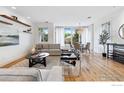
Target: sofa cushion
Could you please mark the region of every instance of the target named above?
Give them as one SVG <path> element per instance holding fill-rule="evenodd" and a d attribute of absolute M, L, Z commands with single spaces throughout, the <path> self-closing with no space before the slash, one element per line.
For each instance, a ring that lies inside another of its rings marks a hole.
<path fill-rule="evenodd" d="M 64 79 L 62 71 L 62 67 L 60 66 L 54 66 L 50 71 L 48 76 L 47 81 L 63 81 Z"/>
<path fill-rule="evenodd" d="M 38 69 L 25 67 L 18 67 L 14 68 L 10 68 L 8 69 L 4 68 L 0 69 L 0 81 L 41 81 L 42 79 L 42 77 L 40 71 Z"/>
<path fill-rule="evenodd" d="M 55 44 L 54 47 L 56 49 L 60 49 L 60 44 Z"/>
<path fill-rule="evenodd" d="M 42 77 L 42 81 L 46 81 L 48 77 L 50 70 L 40 69 L 39 69 L 41 73 Z"/>
<path fill-rule="evenodd" d="M 41 50 L 43 48 L 42 44 L 37 44 L 36 46 L 36 50 Z"/>
<path fill-rule="evenodd" d="M 9 74 L 11 75 L 6 75 L 0 76 L 0 81 L 37 81 L 37 78 L 32 76 L 26 75 L 15 75 Z"/>
<path fill-rule="evenodd" d="M 55 49 L 55 44 L 49 44 L 49 49 Z"/>
<path fill-rule="evenodd" d="M 39 52 L 48 52 L 49 54 L 49 49 L 43 49 Z"/>
<path fill-rule="evenodd" d="M 52 52 L 56 51 L 60 51 L 60 49 L 49 49 L 49 51 L 54 51 Z"/>
<path fill-rule="evenodd" d="M 43 49 L 49 49 L 49 44 L 44 44 L 42 45 Z"/>

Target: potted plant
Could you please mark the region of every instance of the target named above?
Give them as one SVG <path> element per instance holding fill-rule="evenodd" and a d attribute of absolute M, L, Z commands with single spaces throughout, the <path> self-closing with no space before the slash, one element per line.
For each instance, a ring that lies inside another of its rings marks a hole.
<path fill-rule="evenodd" d="M 102 54 L 103 57 L 106 57 L 106 53 L 105 50 L 106 46 L 105 46 L 107 42 L 107 41 L 110 37 L 109 33 L 105 30 L 100 34 L 99 43 L 103 45 L 103 50 L 104 50 Z"/>

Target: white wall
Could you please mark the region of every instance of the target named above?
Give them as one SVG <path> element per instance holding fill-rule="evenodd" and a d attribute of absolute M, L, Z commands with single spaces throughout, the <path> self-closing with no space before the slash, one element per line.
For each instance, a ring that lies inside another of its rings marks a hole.
<path fill-rule="evenodd" d="M 90 44 L 90 48 L 93 53 L 94 49 L 94 25 L 92 24 L 88 26 L 88 28 L 89 34 L 88 32 L 89 36 L 88 34 L 89 41 L 88 42 L 92 43 Z"/>
<path fill-rule="evenodd" d="M 101 45 L 100 46 L 98 39 L 99 41 L 99 33 L 100 35 L 102 30 L 101 29 L 101 24 L 105 23 L 109 21 L 110 21 L 111 27 L 111 33 L 110 31 L 111 36 L 110 40 L 108 42 L 117 43 L 121 44 L 120 43 L 124 44 L 124 39 L 121 39 L 118 34 L 118 32 L 120 25 L 124 24 L 124 9 L 120 9 L 122 10 L 119 10 L 115 12 L 114 12 L 111 14 L 107 15 L 101 19 L 100 19 L 95 22 L 94 23 L 94 35 L 93 33 L 94 37 L 94 52 L 98 53 L 102 53 L 103 49 Z"/>
<path fill-rule="evenodd" d="M 92 29 L 91 31 L 88 27 L 84 27 L 86 28 L 83 28 L 83 30 L 81 34 L 82 44 L 87 44 L 87 42 L 91 42 L 92 34 L 91 35 L 92 31 Z"/>
<path fill-rule="evenodd" d="M 31 50 L 33 42 L 33 37 L 34 39 L 33 35 L 34 33 L 32 30 L 33 34 L 30 34 L 22 32 L 25 27 L 17 23 L 14 23 L 13 21 L 14 26 L 11 27 L 15 28 L 19 30 L 19 45 L 15 45 L 11 46 L 0 47 L 0 67 L 4 65 L 20 58 L 24 56 Z M 15 13 L 12 12 L 8 10 L 1 7 L 0 8 L 0 13 L 2 14 L 11 15 L 9 16 L 13 15 L 17 16 L 19 20 L 23 21 L 23 22 L 31 24 L 31 22 L 26 20 L 20 16 L 15 14 Z M 4 24 L 0 24 L 0 28 L 2 25 Z M 12 22 L 11 20 L 10 22 Z"/>
<path fill-rule="evenodd" d="M 123 44 L 124 44 L 124 39 L 120 38 L 118 34 L 119 27 L 123 24 L 124 24 L 124 8 L 121 12 L 120 10 L 120 14 L 119 12 L 118 15 L 114 16 L 112 22 L 112 26 L 111 30 L 112 36 L 112 42 Z"/>
<path fill-rule="evenodd" d="M 51 44 L 55 42 L 54 35 L 55 35 L 54 31 L 54 27 L 53 23 L 42 23 L 38 24 L 35 28 L 36 34 L 35 38 L 36 36 L 35 40 L 36 38 L 35 43 L 41 43 L 40 40 L 40 33 L 38 32 L 38 28 L 40 27 L 44 27 L 42 28 L 47 27 L 48 27 L 48 42 L 41 42 L 44 43 L 50 43 Z"/>

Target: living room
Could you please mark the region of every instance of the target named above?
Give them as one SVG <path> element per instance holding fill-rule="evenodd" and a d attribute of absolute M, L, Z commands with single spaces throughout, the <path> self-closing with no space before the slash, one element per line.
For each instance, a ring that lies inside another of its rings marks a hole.
<path fill-rule="evenodd" d="M 44 6 L 5 6 L 0 8 L 0 25 L 1 29 L 0 38 L 0 67 L 6 69 L 1 69 L 0 74 L 5 76 L 0 78 L 1 81 L 9 81 L 14 81 L 13 78 L 18 81 L 29 80 L 33 78 L 24 76 L 25 75 L 32 75 L 31 71 L 35 73 L 35 69 L 40 69 L 41 73 L 42 79 L 40 77 L 38 73 L 37 78 L 40 81 L 123 81 L 124 79 L 123 71 L 124 71 L 123 67 L 124 57 L 123 53 L 124 45 L 124 39 L 123 25 L 124 7 L 120 6 L 69 6 L 48 6 L 50 7 Z M 114 52 L 113 56 L 109 55 L 109 51 L 108 48 L 114 45 L 116 50 L 119 47 L 122 53 L 118 55 Z M 100 35 L 103 35 L 107 33 L 108 37 L 104 43 L 104 39 L 100 44 Z M 9 74 L 9 78 L 12 74 L 12 76 L 9 80 L 7 77 L 5 74 Z M 40 59 L 34 59 L 32 58 L 39 57 L 40 55 Z M 23 75 L 23 79 L 21 76 L 17 77 L 19 74 Z M 16 73 L 15 69 L 19 69 Z M 106 55 L 101 55 L 104 53 Z M 23 73 L 25 70 L 25 74 Z M 50 75 L 47 74 L 50 73 Z"/>

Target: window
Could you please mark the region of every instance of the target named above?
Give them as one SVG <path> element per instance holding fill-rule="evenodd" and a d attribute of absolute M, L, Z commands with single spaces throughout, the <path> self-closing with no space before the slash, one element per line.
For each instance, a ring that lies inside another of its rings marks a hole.
<path fill-rule="evenodd" d="M 65 44 L 71 44 L 72 42 L 72 37 L 74 33 L 74 29 L 72 28 L 64 28 L 64 40 Z"/>
<path fill-rule="evenodd" d="M 48 42 L 48 28 L 39 28 L 40 34 L 40 41 L 43 42 Z"/>

